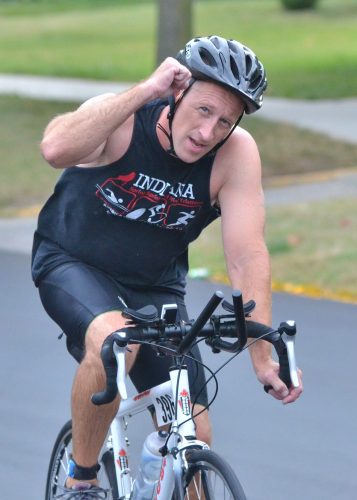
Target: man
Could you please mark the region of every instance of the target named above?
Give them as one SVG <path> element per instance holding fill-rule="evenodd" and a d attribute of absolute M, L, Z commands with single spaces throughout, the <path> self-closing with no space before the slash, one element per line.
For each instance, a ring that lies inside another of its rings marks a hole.
<path fill-rule="evenodd" d="M 73 385 L 72 400 L 73 442 L 73 462 L 66 484 L 71 499 L 75 489 L 91 488 L 92 495 L 98 490 L 96 476 L 98 454 L 112 419 L 117 410 L 118 402 L 97 409 L 90 401 L 91 394 L 104 388 L 104 375 L 99 352 L 103 341 L 111 332 L 125 326 L 121 313 L 125 305 L 137 309 L 148 304 L 177 303 L 181 318 L 187 317 L 183 301 L 187 268 L 187 247 L 213 219 L 221 215 L 223 242 L 228 273 L 232 287 L 241 289 L 246 300 L 253 298 L 258 303 L 252 319 L 265 324 L 271 324 L 271 306 L 269 258 L 264 239 L 264 202 L 261 184 L 261 168 L 258 150 L 253 138 L 237 125 L 244 113 L 252 113 L 260 108 L 266 84 L 264 68 L 252 51 L 238 42 L 213 36 L 192 39 L 175 59 L 167 58 L 149 78 L 120 95 L 105 95 L 89 100 L 73 112 L 55 118 L 46 128 L 41 146 L 43 155 L 53 167 L 66 169 L 40 215 L 33 250 L 33 276 L 46 310 L 65 332 L 69 351 L 80 363 Z M 260 383 L 272 386 L 271 395 L 286 404 L 296 400 L 302 389 L 288 389 L 278 377 L 278 365 L 272 360 L 270 345 L 263 340 L 250 347 L 253 365 Z M 154 357 L 150 350 L 136 346 L 128 356 L 130 375 L 139 390 L 168 379 L 166 360 Z M 210 419 L 206 410 L 196 420 L 198 438 L 211 442 Z M 198 391 L 204 377 L 193 362 L 190 369 L 193 397 Z M 197 402 L 204 408 L 207 396 L 201 395 Z"/>

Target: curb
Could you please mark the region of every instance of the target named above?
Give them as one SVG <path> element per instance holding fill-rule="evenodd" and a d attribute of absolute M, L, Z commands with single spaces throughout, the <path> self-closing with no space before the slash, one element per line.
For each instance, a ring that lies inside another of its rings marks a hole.
<path fill-rule="evenodd" d="M 298 285 L 291 283 L 287 283 L 276 281 L 272 281 L 272 290 L 275 292 L 280 292 L 303 296 L 311 298 L 320 299 L 324 299 L 352 304 L 357 304 L 357 294 L 343 290 L 334 292 L 330 290 L 326 289 L 322 289 L 312 284 L 304 284 Z"/>
<path fill-rule="evenodd" d="M 292 283 L 273 280 L 272 283 L 271 288 L 273 292 L 284 293 L 322 300 L 322 299 L 352 304 L 357 304 L 357 294 L 345 290 L 337 291 L 327 290 L 329 289 L 323 289 L 315 285 L 307 283 L 298 285 Z M 208 281 L 225 285 L 230 285 L 227 275 L 221 275 L 217 273 L 208 278 Z"/>
<path fill-rule="evenodd" d="M 309 184 L 314 183 L 325 182 L 337 179 L 343 177 L 357 174 L 357 165 L 346 168 L 339 168 L 328 170 L 322 170 L 306 173 L 276 176 L 272 176 L 265 178 L 263 176 L 263 185 L 264 189 L 284 187 L 295 185 Z"/>

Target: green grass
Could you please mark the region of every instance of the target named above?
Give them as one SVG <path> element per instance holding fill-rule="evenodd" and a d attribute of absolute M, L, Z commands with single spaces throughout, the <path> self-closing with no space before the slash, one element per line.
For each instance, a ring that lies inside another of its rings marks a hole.
<path fill-rule="evenodd" d="M 357 302 L 357 199 L 347 198 L 316 203 L 301 203 L 290 206 L 268 207 L 267 212 L 266 237 L 269 250 L 271 255 L 273 284 L 274 289 L 342 299 Z M 219 222 L 211 225 L 191 247 L 190 260 L 192 268 L 202 266 L 202 255 L 205 254 L 205 266 L 209 269 L 212 279 L 227 282 L 227 278 L 221 242 Z"/>
<path fill-rule="evenodd" d="M 0 210 L 6 211 L 15 207 L 23 207 L 43 202 L 48 196 L 58 175 L 58 171 L 50 168 L 40 155 L 39 144 L 44 128 L 50 119 L 55 115 L 74 108 L 63 104 L 51 103 L 1 96 L 0 101 L 0 149 L 2 161 L 2 167 L 0 171 Z"/>
<path fill-rule="evenodd" d="M 0 0 L 0 14 L 10 16 L 20 16 L 26 14 L 33 15 L 54 13 L 77 10 L 87 10 L 93 8 L 98 8 L 98 0 L 74 0 L 54 0 Z M 121 6 L 145 3 L 152 3 L 152 0 L 100 0 L 100 7 L 111 6 Z"/>
<path fill-rule="evenodd" d="M 341 297 L 357 300 L 357 233 L 357 200 L 353 197 L 316 203 L 302 203 L 287 207 L 272 207 L 268 209 L 267 226 L 267 240 L 272 256 L 272 264 L 273 278 L 278 286 L 280 282 L 293 284 L 296 290 L 299 286 L 305 291 L 319 294 L 321 290 L 328 294 L 335 294 Z M 279 241 L 281 246 L 280 250 L 275 246 Z"/>
<path fill-rule="evenodd" d="M 157 15 L 155 1 L 92 0 L 32 1 L 0 2 L 0 72 L 71 76 L 114 80 L 133 81 L 144 78 L 155 66 Z M 285 11 L 278 0 L 201 0 L 194 3 L 194 34 L 218 33 L 228 37 L 237 38 L 253 48 L 265 64 L 270 82 L 269 95 L 305 98 L 328 98 L 352 96 L 356 95 L 357 81 L 357 39 L 356 35 L 357 15 L 357 0 L 320 0 L 317 10 L 296 12 Z"/>
<path fill-rule="evenodd" d="M 242 124 L 254 137 L 259 147 L 263 166 L 263 178 L 267 179 L 273 176 L 301 174 L 344 167 L 357 166 L 357 145 L 348 144 L 338 140 L 333 140 L 322 134 L 312 132 L 286 124 L 269 122 L 253 116 L 244 118 Z"/>

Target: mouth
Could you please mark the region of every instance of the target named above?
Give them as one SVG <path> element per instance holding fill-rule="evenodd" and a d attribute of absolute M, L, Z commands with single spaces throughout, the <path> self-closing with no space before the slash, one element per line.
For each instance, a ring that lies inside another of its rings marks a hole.
<path fill-rule="evenodd" d="M 195 152 L 199 153 L 203 151 L 207 148 L 207 144 L 201 143 L 195 140 L 191 137 L 189 137 L 189 140 L 191 145 L 191 149 Z"/>

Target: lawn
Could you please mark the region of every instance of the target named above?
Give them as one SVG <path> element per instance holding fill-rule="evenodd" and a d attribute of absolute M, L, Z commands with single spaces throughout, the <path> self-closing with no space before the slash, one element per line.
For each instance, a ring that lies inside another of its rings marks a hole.
<path fill-rule="evenodd" d="M 271 257 L 273 282 L 273 290 L 283 291 L 321 297 L 357 302 L 357 201 L 351 198 L 321 202 L 299 203 L 287 206 L 267 207 L 266 238 Z M 222 249 L 219 223 L 217 222 L 210 226 L 192 246 L 190 252 L 191 269 L 202 268 L 202 255 L 205 254 L 204 265 L 213 281 L 228 282 Z"/>
<path fill-rule="evenodd" d="M 74 2 L 65 1 L 24 1 L 0 2 L 0 73 L 27 73 L 131 81 L 143 78 L 155 67 L 157 16 L 155 1 L 122 1 L 105 0 L 98 2 L 91 0 L 78 0 Z M 307 98 L 326 98 L 355 96 L 357 86 L 357 39 L 356 35 L 357 5 L 355 0 L 320 0 L 316 11 L 289 12 L 282 9 L 279 0 L 201 0 L 194 3 L 194 31 L 198 34 L 219 33 L 226 37 L 237 38 L 253 48 L 263 61 L 266 67 L 270 83 L 268 91 L 269 95 Z"/>

